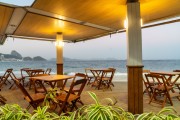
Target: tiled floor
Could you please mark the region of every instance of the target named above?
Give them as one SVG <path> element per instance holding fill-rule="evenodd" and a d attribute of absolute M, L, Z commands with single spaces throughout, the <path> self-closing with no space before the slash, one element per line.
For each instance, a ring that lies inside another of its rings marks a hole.
<path fill-rule="evenodd" d="M 91 86 L 86 86 L 84 92 L 83 90 L 82 96 L 81 98 L 84 103 L 85 104 L 89 104 L 94 103 L 93 99 L 89 96 L 87 91 L 91 91 L 95 93 L 97 93 L 96 94 L 101 102 L 104 103 L 106 103 L 106 101 L 102 99 L 107 98 L 112 98 L 113 100 L 117 100 L 117 104 L 115 105 L 119 106 L 125 110 L 127 110 L 127 105 L 128 101 L 127 94 L 127 83 L 125 82 L 115 82 L 115 87 L 112 87 L 112 91 L 108 90 L 102 91 L 104 90 L 99 90 L 89 87 Z M 9 90 L 8 87 L 8 85 L 5 85 L 0 92 L 0 94 L 4 96 L 7 100 L 8 99 L 7 103 L 11 104 L 14 103 L 18 104 L 22 107 L 25 108 L 28 106 L 28 102 L 27 102 L 23 99 L 23 95 L 21 91 L 17 88 L 13 89 L 15 88 Z M 145 93 L 144 96 L 144 104 L 143 102 L 144 108 L 144 112 L 152 112 L 150 111 L 156 112 L 160 111 L 162 109 L 161 106 L 161 105 L 154 103 L 148 104 L 149 100 L 149 98 Z M 179 115 L 180 113 L 180 101 L 177 100 L 177 98 L 173 98 L 174 107 L 177 111 Z M 29 92 L 33 92 L 33 90 L 28 90 Z M 170 106 L 171 105 L 167 103 L 166 106 Z"/>

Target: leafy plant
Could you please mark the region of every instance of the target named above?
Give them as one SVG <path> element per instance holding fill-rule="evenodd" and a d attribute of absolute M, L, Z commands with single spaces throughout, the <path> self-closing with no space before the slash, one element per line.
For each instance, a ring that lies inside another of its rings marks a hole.
<path fill-rule="evenodd" d="M 48 91 L 43 102 L 43 105 L 46 106 L 50 106 L 51 101 L 52 102 L 56 103 L 59 101 L 56 100 L 57 92 L 58 89 L 56 88 L 52 88 L 49 90 Z"/>
<path fill-rule="evenodd" d="M 109 98 L 106 99 L 112 104 L 106 105 L 102 105 L 99 101 L 95 93 L 91 92 L 88 92 L 95 102 L 95 104 L 86 105 L 81 108 L 77 111 L 77 115 L 76 118 L 80 120 L 134 120 L 134 118 L 133 114 L 130 113 L 125 111 L 121 108 L 114 105 L 113 101 Z"/>
<path fill-rule="evenodd" d="M 0 107 L 0 120 L 30 120 L 31 116 L 31 114 L 26 110 L 21 108 L 19 105 L 15 104 L 11 105 L 7 104 L 5 105 Z"/>
<path fill-rule="evenodd" d="M 38 107 L 33 113 L 35 114 L 31 115 L 27 110 L 21 108 L 20 106 L 16 104 L 12 105 L 7 104 L 3 106 L 0 106 L 0 120 L 180 120 L 180 116 L 177 115 L 177 113 L 173 107 L 166 107 L 164 108 L 159 112 L 157 114 L 152 112 L 148 113 L 144 113 L 139 115 L 134 115 L 130 113 L 125 111 L 121 108 L 117 106 L 115 106 L 115 104 L 112 99 L 108 98 L 104 100 L 108 100 L 109 104 L 105 105 L 99 102 L 99 101 L 95 93 L 91 92 L 88 92 L 92 98 L 95 102 L 95 104 L 84 105 L 84 106 L 73 112 L 68 113 L 69 115 L 68 117 L 67 114 L 61 114 L 60 116 L 54 113 L 51 113 L 47 111 L 49 107 L 50 106 Z M 49 94 L 46 99 L 53 98 L 52 94 L 53 95 L 55 95 L 56 91 L 56 89 L 54 89 L 49 92 Z"/>
<path fill-rule="evenodd" d="M 166 107 L 164 108 L 159 112 L 156 114 L 152 112 L 148 113 L 144 113 L 139 115 L 138 116 L 136 120 L 180 120 L 180 116 L 176 115 L 177 113 L 173 107 Z"/>
<path fill-rule="evenodd" d="M 38 109 L 33 111 L 35 112 L 31 118 L 31 120 L 60 120 L 60 118 L 57 114 L 53 113 L 47 112 L 48 106 L 45 106 L 41 108 L 40 107 L 36 108 Z"/>

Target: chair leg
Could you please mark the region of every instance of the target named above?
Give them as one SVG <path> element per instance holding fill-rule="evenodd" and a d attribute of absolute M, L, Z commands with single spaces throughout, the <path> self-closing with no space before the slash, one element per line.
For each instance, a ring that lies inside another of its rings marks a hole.
<path fill-rule="evenodd" d="M 149 90 L 147 89 L 149 88 L 146 88 L 146 92 L 147 92 L 150 98 L 151 98 L 152 95 L 151 94 Z"/>
<path fill-rule="evenodd" d="M 87 86 L 88 85 L 92 84 L 91 83 L 91 79 L 93 78 L 88 78 Z"/>
<path fill-rule="evenodd" d="M 31 104 L 29 104 L 26 108 L 26 110 L 29 110 L 31 106 Z"/>
<path fill-rule="evenodd" d="M 79 100 L 74 100 L 76 101 L 72 101 L 72 106 L 70 110 L 72 113 L 72 111 L 75 107 L 76 111 L 78 108 L 76 105 L 76 102 Z"/>
<path fill-rule="evenodd" d="M 6 104 L 5 100 L 6 101 L 7 101 L 4 97 L 0 95 L 0 101 L 2 104 Z"/>
<path fill-rule="evenodd" d="M 180 101 L 180 95 L 176 97 L 178 98 L 177 99 Z"/>
<path fill-rule="evenodd" d="M 149 103 L 150 104 L 155 96 L 156 90 L 154 90 L 153 95 L 152 95 L 150 100 Z"/>
<path fill-rule="evenodd" d="M 10 87 L 9 89 L 11 89 L 14 85 L 16 83 L 13 83 Z"/>
<path fill-rule="evenodd" d="M 169 92 L 167 90 L 166 95 L 169 100 L 171 105 L 173 106 L 173 103 L 170 96 Z"/>
<path fill-rule="evenodd" d="M 66 103 L 63 103 L 62 106 L 59 102 L 60 111 L 59 109 L 58 115 L 59 115 L 63 112 L 66 112 L 66 108 L 64 107 L 66 107 Z"/>
<path fill-rule="evenodd" d="M 1 95 L 0 94 L 0 99 L 4 101 L 8 101 Z"/>
<path fill-rule="evenodd" d="M 12 83 L 8 80 L 5 80 L 10 84 Z"/>
<path fill-rule="evenodd" d="M 84 105 L 84 103 L 79 99 L 76 101 L 78 102 L 82 105 Z"/>
<path fill-rule="evenodd" d="M 4 106 L 6 103 L 4 100 L 0 99 L 0 101 Z"/>
<path fill-rule="evenodd" d="M 100 80 L 98 86 L 98 91 L 100 89 L 102 82 L 102 80 Z"/>
<path fill-rule="evenodd" d="M 162 104 L 162 109 L 164 107 L 167 101 L 167 96 L 165 94 L 164 99 L 164 100 Z"/>

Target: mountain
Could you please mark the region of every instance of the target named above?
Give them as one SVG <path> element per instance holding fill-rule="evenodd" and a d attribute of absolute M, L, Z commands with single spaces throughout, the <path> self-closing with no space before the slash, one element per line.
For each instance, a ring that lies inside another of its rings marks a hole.
<path fill-rule="evenodd" d="M 22 58 L 21 54 L 14 50 L 12 50 L 11 53 L 12 56 L 16 56 L 17 59 L 22 59 Z"/>
<path fill-rule="evenodd" d="M 22 60 L 22 58 L 21 54 L 20 54 L 16 51 L 14 50 L 10 53 L 12 54 L 6 54 L 0 53 L 0 61 L 18 61 Z"/>
<path fill-rule="evenodd" d="M 46 61 L 46 59 L 40 56 L 37 56 L 33 58 L 33 61 Z"/>
<path fill-rule="evenodd" d="M 46 61 L 46 59 L 40 56 L 35 56 L 37 57 L 32 58 L 28 56 L 26 57 L 22 57 L 22 55 L 16 51 L 14 49 L 13 51 L 12 49 L 11 54 L 6 54 L 0 53 L 0 61 L 22 61 L 22 59 L 25 61 Z"/>
<path fill-rule="evenodd" d="M 34 60 L 30 57 L 24 57 L 23 60 L 26 61 L 31 61 Z"/>

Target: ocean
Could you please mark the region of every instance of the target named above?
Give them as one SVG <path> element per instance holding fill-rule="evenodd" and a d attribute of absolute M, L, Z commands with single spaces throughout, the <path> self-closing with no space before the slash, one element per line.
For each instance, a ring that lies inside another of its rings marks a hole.
<path fill-rule="evenodd" d="M 117 81 L 126 81 L 127 79 L 127 75 L 126 60 L 77 60 L 71 61 L 71 60 L 69 61 L 64 61 L 64 73 L 69 74 L 67 75 L 72 75 L 78 72 L 84 72 L 85 68 L 107 68 L 112 67 L 116 69 L 115 78 L 114 80 Z M 0 75 L 4 74 L 5 70 L 9 68 L 13 68 L 13 72 L 18 76 L 20 75 L 20 69 L 23 68 L 39 68 L 43 69 L 52 68 L 52 74 L 55 74 L 56 72 L 56 62 L 54 61 L 18 61 L 2 62 L 1 60 L 0 65 Z M 180 69 L 180 60 L 145 60 L 143 61 L 144 69 L 148 69 L 152 71 L 172 71 L 176 69 Z"/>

